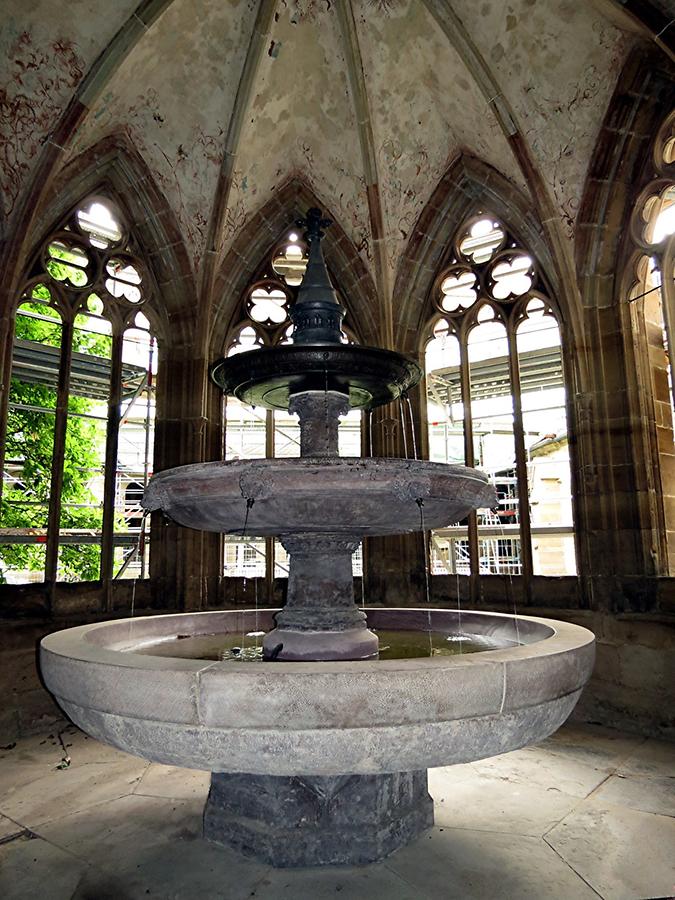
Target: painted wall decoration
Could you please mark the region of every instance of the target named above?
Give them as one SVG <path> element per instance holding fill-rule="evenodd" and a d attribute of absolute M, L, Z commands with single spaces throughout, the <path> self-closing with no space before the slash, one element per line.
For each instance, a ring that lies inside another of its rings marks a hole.
<path fill-rule="evenodd" d="M 501 0 L 484 0 L 479 5 L 470 0 L 454 0 L 454 6 L 495 75 L 506 98 L 514 108 L 519 124 L 558 208 L 565 232 L 572 239 L 586 172 L 602 121 L 621 67 L 634 40 L 603 18 L 595 4 L 563 0 L 553 0 L 543 3 L 532 0 L 510 0 L 506 11 Z"/>
<path fill-rule="evenodd" d="M 202 265 L 217 190 L 225 190 L 227 203 L 220 231 L 215 237 L 216 260 L 223 258 L 234 236 L 290 177 L 301 177 L 338 219 L 381 287 L 393 286 L 400 262 L 421 213 L 444 173 L 460 153 L 481 158 L 525 193 L 530 186 L 480 84 L 482 76 L 462 46 L 454 46 L 422 0 L 351 0 L 370 121 L 358 122 L 348 64 L 350 56 L 339 22 L 337 0 L 277 0 L 270 33 L 266 34 L 234 154 L 231 184 L 219 186 L 226 140 L 251 40 L 260 0 L 173 0 L 117 65 L 77 132 L 65 140 L 64 164 L 108 135 L 124 130 L 143 157 L 179 222 L 197 276 Z M 634 41 L 603 17 L 598 5 L 564 0 L 491 0 L 452 0 L 451 6 L 494 79 L 497 93 L 513 111 L 516 124 L 546 185 L 565 233 L 573 239 L 577 209 L 591 155 L 618 73 Z M 88 0 L 71 0 L 68 17 L 54 15 L 53 0 L 4 0 L 10 12 L 0 39 L 6 73 L 0 88 L 0 184 L 6 213 L 15 209 L 43 145 L 95 59 L 135 7 L 135 0 L 120 0 L 112 9 Z M 384 255 L 374 246 L 367 189 L 383 222 Z M 365 160 L 372 151 L 377 185 L 368 185 Z"/>
<path fill-rule="evenodd" d="M 136 4 L 134 0 L 122 0 L 96 14 L 89 0 L 74 0 L 68 3 L 68 15 L 56 14 L 53 6 L 45 0 L 28 4 L 20 0 L 3 0 L 0 26 L 0 187 L 2 208 L 8 219 L 14 213 L 22 192 L 26 189 L 42 146 L 50 135 L 89 67 Z"/>

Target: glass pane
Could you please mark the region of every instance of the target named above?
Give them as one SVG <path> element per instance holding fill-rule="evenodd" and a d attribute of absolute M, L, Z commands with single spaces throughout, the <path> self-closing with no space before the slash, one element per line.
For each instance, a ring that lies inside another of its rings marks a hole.
<path fill-rule="evenodd" d="M 263 458 L 266 454 L 266 411 L 241 404 L 236 398 L 228 397 L 225 402 L 226 425 L 225 438 L 225 458 L 229 460 Z M 230 577 L 265 577 L 265 539 L 250 537 L 227 536 L 224 545 L 223 574 Z"/>
<path fill-rule="evenodd" d="M 298 416 L 287 412 L 275 411 L 273 415 L 274 425 L 274 456 L 282 458 L 295 457 L 300 457 L 300 430 Z"/>
<path fill-rule="evenodd" d="M 143 578 L 148 576 L 148 562 L 150 518 L 145 516 L 140 502 L 152 471 L 154 438 L 157 361 L 157 349 L 155 340 L 146 328 L 131 328 L 124 332 L 122 350 L 122 392 L 116 472 L 115 517 L 114 521 L 115 543 L 114 578 Z"/>
<path fill-rule="evenodd" d="M 224 556 L 223 575 L 229 577 L 239 577 L 248 578 L 265 577 L 265 565 L 266 559 L 264 539 L 256 538 L 244 539 L 232 536 L 226 536 L 224 546 Z"/>
<path fill-rule="evenodd" d="M 275 539 L 274 542 L 274 578 L 288 578 L 289 562 L 288 554 L 279 540 Z"/>
<path fill-rule="evenodd" d="M 464 575 L 470 575 L 470 565 L 469 544 L 467 536 L 467 528 L 461 526 L 455 529 L 443 529 L 432 534 L 431 555 L 432 574 L 443 575 L 453 574 Z"/>
<path fill-rule="evenodd" d="M 558 533 L 546 534 L 538 532 L 532 535 L 533 559 L 534 574 L 555 576 L 566 575 L 576 575 L 577 571 L 574 535 Z"/>
<path fill-rule="evenodd" d="M 427 344 L 426 355 L 427 409 L 430 458 L 433 461 L 464 465 L 464 444 L 463 405 L 461 401 L 460 362 L 459 342 L 455 336 L 449 333 L 447 323 L 439 323 L 441 327 L 437 327 L 434 338 Z"/>
<path fill-rule="evenodd" d="M 551 314 L 546 314 L 543 301 L 533 299 L 528 306 L 528 317 L 518 326 L 517 343 L 527 463 L 527 474 L 532 537 L 534 574 L 547 575 L 575 574 L 574 544 L 566 534 L 573 526 L 571 479 L 560 334 L 558 324 Z M 564 530 L 556 535 L 556 529 Z"/>
<path fill-rule="evenodd" d="M 36 538 L 43 543 L 32 543 L 33 535 L 26 535 L 26 543 L 4 543 L 5 535 L 0 546 L 0 584 L 11 584 L 39 583 L 44 580 L 44 575 L 46 556 L 46 535 Z"/>
<path fill-rule="evenodd" d="M 93 543 L 75 543 L 82 540 L 82 531 L 78 532 L 69 532 L 62 536 L 59 543 L 58 572 L 58 580 L 68 582 L 95 581 L 100 578 L 101 554 L 100 533 L 93 532 L 89 535 Z"/>
<path fill-rule="evenodd" d="M 266 413 L 265 409 L 254 409 L 240 403 L 235 397 L 227 397 L 226 402 L 226 408 L 225 459 L 231 460 L 238 459 L 265 458 Z"/>
<path fill-rule="evenodd" d="M 61 322 L 59 314 L 39 297 L 49 300 L 49 291 L 41 285 L 33 290 L 33 300 L 23 303 L 17 312 L 9 398 L 3 495 L 0 511 L 0 581 L 11 583 L 42 581 L 44 577 L 45 552 L 51 484 L 51 477 L 58 376 L 61 354 Z"/>
<path fill-rule="evenodd" d="M 61 503 L 58 579 L 68 581 L 88 581 L 100 578 L 101 546 L 105 458 L 112 347 L 111 324 L 99 315 L 81 314 L 75 318 L 69 391 L 63 485 Z"/>
<path fill-rule="evenodd" d="M 479 537 L 479 570 L 483 573 L 520 573 L 520 535 L 514 435 L 513 430 L 513 401 L 510 378 L 507 335 L 504 325 L 495 319 L 490 308 L 485 306 L 481 323 L 470 331 L 468 342 L 468 352 L 471 388 L 471 407 L 474 448 L 473 465 L 485 472 L 496 489 L 498 499 L 496 510 L 480 509 L 477 514 Z M 493 534 L 502 539 L 493 539 Z"/>
<path fill-rule="evenodd" d="M 361 457 L 361 436 L 362 414 L 360 410 L 350 410 L 348 414 L 340 419 L 338 429 L 338 451 L 340 456 L 345 457 Z"/>

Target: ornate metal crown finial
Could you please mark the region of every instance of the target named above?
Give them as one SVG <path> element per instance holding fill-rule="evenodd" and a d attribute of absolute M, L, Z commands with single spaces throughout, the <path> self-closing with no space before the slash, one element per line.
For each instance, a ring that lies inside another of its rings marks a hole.
<path fill-rule="evenodd" d="M 324 229 L 333 224 L 331 219 L 322 217 L 322 211 L 317 208 L 310 208 L 305 217 L 297 220 L 296 226 L 304 229 L 304 238 L 310 243 L 315 240 L 320 240 L 324 235 Z"/>

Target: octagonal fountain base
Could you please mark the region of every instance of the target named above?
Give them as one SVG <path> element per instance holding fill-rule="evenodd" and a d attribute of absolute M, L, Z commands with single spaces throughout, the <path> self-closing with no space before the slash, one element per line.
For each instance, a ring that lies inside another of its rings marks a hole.
<path fill-rule="evenodd" d="M 193 658 L 180 650 L 194 641 L 261 635 L 274 627 L 274 610 L 220 611 L 128 619 L 83 626 L 52 634 L 42 640 L 40 655 L 43 680 L 71 721 L 95 738 L 155 762 L 212 771 L 211 790 L 205 813 L 205 836 L 278 866 L 371 862 L 390 854 L 432 824 L 432 806 L 426 790 L 426 768 L 468 762 L 516 749 L 546 738 L 568 718 L 592 672 L 595 636 L 579 626 L 553 620 L 464 611 L 416 609 L 368 609 L 367 625 L 377 631 L 422 633 L 429 649 L 434 633 L 451 642 L 466 633 L 498 648 L 452 656 L 418 655 L 408 658 L 310 662 L 223 661 L 222 656 Z"/>
<path fill-rule="evenodd" d="M 377 775 L 351 775 L 324 777 L 278 776 L 214 773 L 204 814 L 204 835 L 208 840 L 225 845 L 277 867 L 365 864 L 379 860 L 412 841 L 433 824 L 433 802 L 428 792 L 426 770 Z"/>

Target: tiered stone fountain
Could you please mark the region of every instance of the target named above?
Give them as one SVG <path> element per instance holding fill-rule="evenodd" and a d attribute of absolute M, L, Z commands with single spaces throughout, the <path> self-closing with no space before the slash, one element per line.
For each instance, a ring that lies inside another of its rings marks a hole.
<path fill-rule="evenodd" d="M 97 738 L 152 760 L 213 772 L 204 819 L 205 836 L 280 866 L 362 863 L 379 859 L 416 837 L 433 823 L 433 805 L 427 791 L 426 768 L 491 756 L 546 737 L 567 718 L 592 670 L 594 635 L 579 626 L 525 617 L 439 610 L 359 610 L 354 603 L 351 557 L 363 537 L 419 530 L 421 508 L 426 529 L 449 525 L 477 507 L 493 505 L 494 495 L 484 475 L 472 469 L 409 459 L 341 458 L 337 455 L 338 420 L 350 408 L 372 408 L 403 396 L 423 374 L 414 361 L 392 351 L 342 344 L 340 338 L 343 314 L 326 271 L 319 241 L 327 222 L 311 209 L 305 222 L 310 249 L 308 268 L 292 313 L 294 344 L 240 354 L 217 362 L 211 374 L 226 392 L 255 405 L 298 412 L 301 431 L 301 458 L 206 463 L 165 471 L 153 477 L 143 503 L 188 527 L 221 532 L 279 536 L 290 559 L 287 603 L 282 611 L 260 610 L 182 614 L 104 623 L 66 630 L 43 639 L 41 657 L 44 680 L 72 721 Z M 379 630 L 427 633 L 432 651 L 434 638 L 463 645 L 471 636 L 490 651 L 378 660 Z M 263 632 L 263 661 L 188 659 L 186 637 L 218 636 L 216 642 Z"/>

